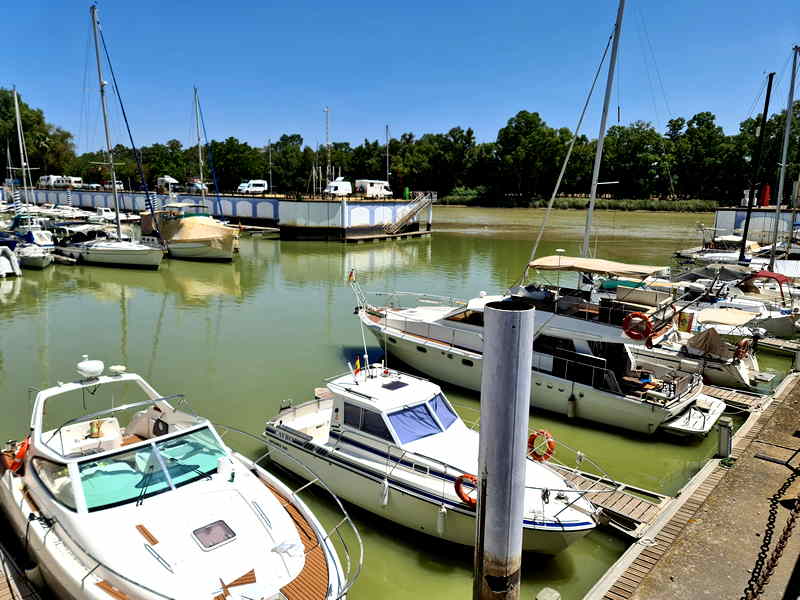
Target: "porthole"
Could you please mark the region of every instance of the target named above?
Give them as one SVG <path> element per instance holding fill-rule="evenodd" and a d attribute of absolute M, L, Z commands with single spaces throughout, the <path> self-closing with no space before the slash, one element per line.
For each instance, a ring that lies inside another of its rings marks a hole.
<path fill-rule="evenodd" d="M 427 352 L 427 348 L 421 346 L 417 346 L 416 349 L 420 352 L 425 353 Z"/>
<path fill-rule="evenodd" d="M 389 337 L 388 336 L 388 340 L 392 343 L 397 343 L 397 340 L 395 338 Z"/>
<path fill-rule="evenodd" d="M 462 359 L 462 364 L 468 367 L 470 367 L 474 366 L 474 365 L 473 361 L 466 359 Z"/>

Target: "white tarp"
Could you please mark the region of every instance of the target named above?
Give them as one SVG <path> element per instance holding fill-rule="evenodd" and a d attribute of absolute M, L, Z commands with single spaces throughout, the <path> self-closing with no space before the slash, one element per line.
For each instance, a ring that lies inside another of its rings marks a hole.
<path fill-rule="evenodd" d="M 713 323 L 734 326 L 740 326 L 747 323 L 756 317 L 754 313 L 733 308 L 707 308 L 696 313 L 697 321 L 701 323 Z"/>

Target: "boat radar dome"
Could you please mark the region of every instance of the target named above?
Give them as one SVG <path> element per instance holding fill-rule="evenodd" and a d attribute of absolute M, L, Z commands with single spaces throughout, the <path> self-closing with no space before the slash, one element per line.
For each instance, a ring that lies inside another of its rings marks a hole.
<path fill-rule="evenodd" d="M 82 361 L 77 364 L 77 372 L 82 376 L 89 379 L 99 377 L 103 372 L 105 367 L 103 362 L 99 360 L 89 360 L 87 355 L 82 355 Z"/>

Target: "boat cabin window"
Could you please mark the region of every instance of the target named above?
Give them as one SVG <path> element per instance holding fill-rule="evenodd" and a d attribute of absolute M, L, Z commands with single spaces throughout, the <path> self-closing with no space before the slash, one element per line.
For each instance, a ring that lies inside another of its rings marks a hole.
<path fill-rule="evenodd" d="M 533 351 L 540 353 L 554 355 L 558 349 L 571 352 L 575 352 L 575 346 L 573 340 L 543 335 L 539 335 L 534 339 L 533 346 Z"/>
<path fill-rule="evenodd" d="M 34 471 L 37 477 L 43 485 L 55 499 L 56 501 L 74 511 L 76 508 L 75 498 L 67 465 L 46 460 L 36 456 L 32 461 Z"/>
<path fill-rule="evenodd" d="M 451 424 L 457 420 L 457 416 L 443 396 L 443 394 L 439 393 L 430 400 L 430 406 L 438 418 L 445 430 L 449 428 Z"/>
<path fill-rule="evenodd" d="M 457 313 L 446 318 L 446 320 L 465 323 L 481 327 L 484 327 L 484 316 L 482 311 L 465 310 L 464 311 Z"/>
<path fill-rule="evenodd" d="M 93 460 L 79 462 L 80 479 L 88 510 L 92 512 L 146 499 L 175 487 L 179 487 L 207 476 L 216 471 L 219 458 L 226 454 L 208 427 L 173 438 Z"/>
<path fill-rule="evenodd" d="M 344 415 L 345 425 L 390 442 L 394 441 L 390 432 L 380 413 L 344 402 Z"/>
<path fill-rule="evenodd" d="M 398 411 L 389 414 L 388 418 L 402 444 L 409 443 L 440 432 L 442 431 L 432 414 L 427 404 L 423 403 L 418 405 L 407 407 Z"/>

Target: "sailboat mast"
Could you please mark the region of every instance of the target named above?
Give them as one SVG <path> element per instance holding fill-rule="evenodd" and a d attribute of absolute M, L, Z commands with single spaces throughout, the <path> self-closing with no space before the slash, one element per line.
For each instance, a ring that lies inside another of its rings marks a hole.
<path fill-rule="evenodd" d="M 620 0 L 617 13 L 606 87 L 602 115 L 598 137 L 591 184 L 589 207 L 587 213 L 581 256 L 585 257 L 589 256 L 589 248 L 592 222 L 599 176 L 600 165 L 602 157 L 604 140 L 615 70 L 624 12 L 625 0 Z"/>
<path fill-rule="evenodd" d="M 26 170 L 28 167 L 26 154 L 18 100 L 18 95 L 14 86 L 13 91 L 16 124 L 21 164 L 22 182 L 23 192 L 26 205 L 31 204 L 29 197 L 29 190 L 26 181 Z"/>
<path fill-rule="evenodd" d="M 203 205 L 205 205 L 206 196 L 204 183 L 203 182 L 203 161 L 200 126 L 201 128 L 200 118 L 199 99 L 197 87 L 195 85 L 194 90 L 195 110 L 197 129 L 197 142 L 199 166 L 199 180 Z"/>
<path fill-rule="evenodd" d="M 755 195 L 755 189 L 759 184 L 761 176 L 762 156 L 762 152 L 763 144 L 766 132 L 766 125 L 774 77 L 776 73 L 770 72 L 768 78 L 764 106 L 759 125 L 757 129 L 758 135 L 753 161 L 754 169 L 753 178 L 750 187 L 746 214 L 742 237 L 738 262 L 742 265 L 747 265 L 747 260 L 745 256 L 751 218 L 752 209 Z"/>
<path fill-rule="evenodd" d="M 788 96 L 782 153 L 778 190 L 776 201 L 776 210 L 773 229 L 772 246 L 770 253 L 769 271 L 773 271 L 774 267 L 780 217 L 780 209 L 783 196 L 788 149 L 791 132 L 793 116 L 794 93 L 797 68 L 797 58 L 800 51 L 800 46 L 795 46 L 792 51 L 793 55 L 792 68 Z M 789 229 L 789 234 L 790 240 L 793 233 L 794 223 L 792 222 Z"/>
<path fill-rule="evenodd" d="M 116 232 L 118 241 L 122 239 L 120 222 L 117 183 L 112 150 L 108 117 L 105 92 L 106 83 L 103 78 L 99 46 L 97 9 L 96 5 L 91 5 L 90 12 L 92 21 L 98 78 L 100 95 L 108 157 L 111 176 L 111 185 L 115 214 Z"/>

